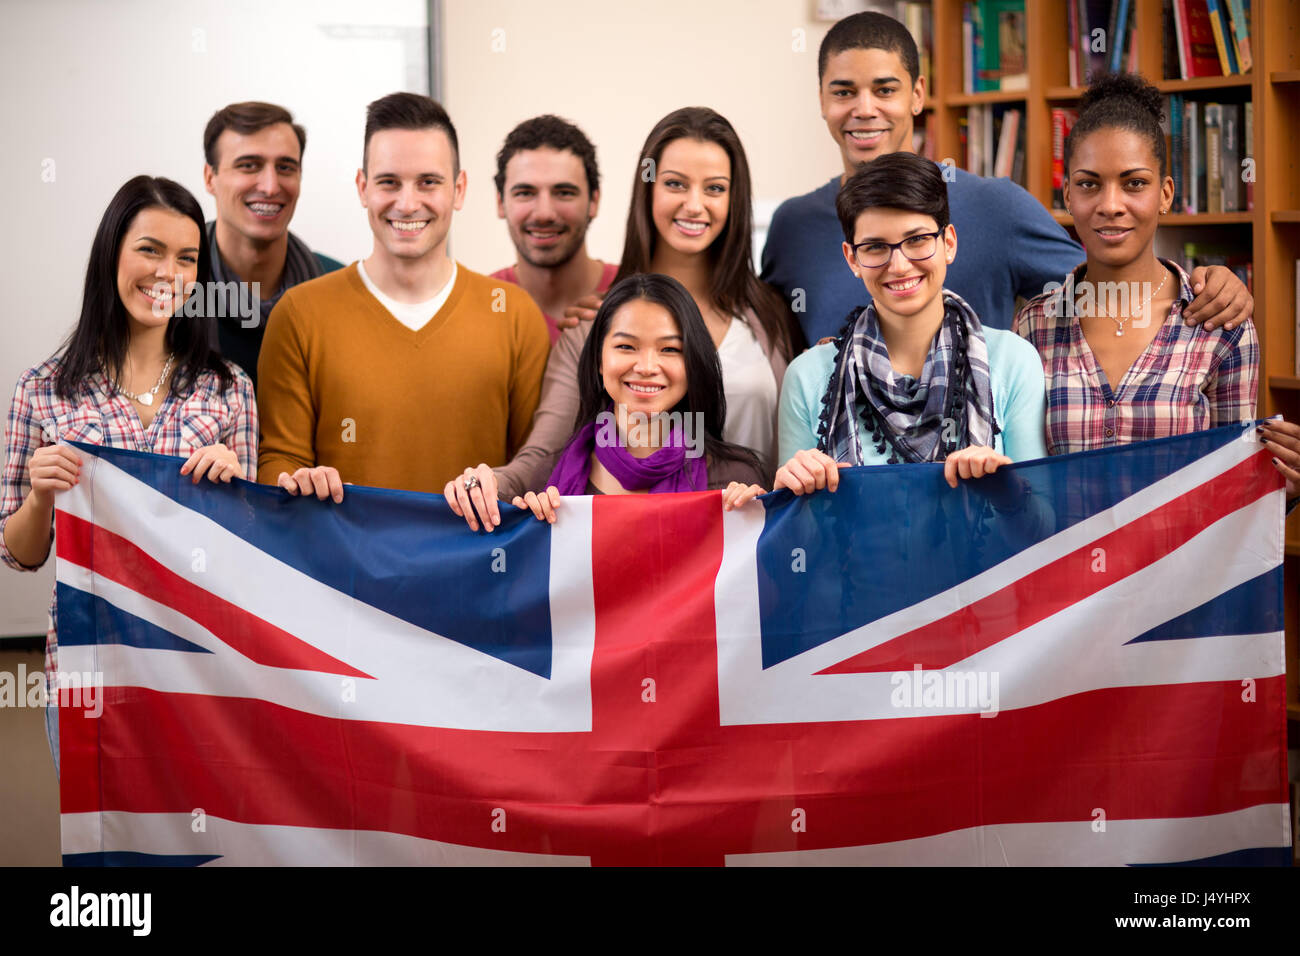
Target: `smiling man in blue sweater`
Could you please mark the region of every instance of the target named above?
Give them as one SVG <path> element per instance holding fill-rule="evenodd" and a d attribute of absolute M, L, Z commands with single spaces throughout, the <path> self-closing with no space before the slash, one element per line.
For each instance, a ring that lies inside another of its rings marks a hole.
<path fill-rule="evenodd" d="M 850 311 L 870 300 L 861 282 L 852 275 L 840 253 L 842 234 L 834 203 L 842 184 L 861 164 L 890 152 L 912 152 L 913 123 L 924 104 L 925 86 L 913 37 L 901 23 L 883 14 L 861 12 L 835 23 L 822 42 L 818 55 L 820 111 L 843 157 L 843 172 L 810 193 L 784 201 L 774 214 L 762 256 L 762 277 L 786 295 L 810 345 L 838 333 Z M 1027 299 L 1042 293 L 1049 282 L 1060 283 L 1085 257 L 1082 249 L 1035 198 L 1008 179 L 986 179 L 954 167 L 946 169 L 951 220 L 962 239 L 962 252 L 948 272 L 946 286 L 968 302 L 987 327 L 1011 329 L 1017 295 Z M 1218 266 L 1192 272 L 1193 289 L 1200 292 L 1184 314 L 1189 322 L 1207 321 L 1234 326 L 1252 313 L 1253 302 L 1244 285 L 1228 268 Z"/>

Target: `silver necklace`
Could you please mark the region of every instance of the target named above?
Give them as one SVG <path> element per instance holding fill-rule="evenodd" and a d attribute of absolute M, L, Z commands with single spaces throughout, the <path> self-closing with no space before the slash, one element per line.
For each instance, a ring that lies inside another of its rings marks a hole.
<path fill-rule="evenodd" d="M 1153 292 L 1151 292 L 1139 307 L 1137 314 L 1140 315 L 1144 313 L 1147 306 L 1152 299 L 1161 291 L 1169 276 L 1169 269 L 1164 269 L 1164 277 L 1161 282 Z M 1124 331 L 1124 325 L 1134 315 L 1128 315 L 1121 319 L 1111 316 L 1112 320 L 1117 323 L 1116 337 L 1122 336 Z"/>
<path fill-rule="evenodd" d="M 174 356 L 169 354 L 158 380 L 150 390 L 138 394 L 134 394 L 124 389 L 120 383 L 114 383 L 117 390 L 124 396 L 145 406 L 151 406 L 158 392 L 165 381 L 172 367 L 174 360 Z"/>

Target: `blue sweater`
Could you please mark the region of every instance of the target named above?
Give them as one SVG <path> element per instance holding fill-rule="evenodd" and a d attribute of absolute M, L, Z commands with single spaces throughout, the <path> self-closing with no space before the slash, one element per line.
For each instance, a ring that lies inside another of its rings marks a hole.
<path fill-rule="evenodd" d="M 1001 430 L 994 440 L 994 449 L 1017 462 L 1046 457 L 1045 430 L 1045 383 L 1042 363 L 1035 348 L 1015 333 L 984 327 L 995 416 Z M 813 347 L 795 359 L 787 369 L 779 404 L 779 463 L 784 464 L 796 451 L 817 448 L 817 430 L 822 409 L 822 400 L 834 368 L 836 348 L 833 342 Z M 889 455 L 876 452 L 874 443 L 859 421 L 859 436 L 862 443 L 865 464 L 885 464 Z"/>
<path fill-rule="evenodd" d="M 1047 283 L 1057 282 L 1086 258 L 1083 251 L 1035 198 L 1008 179 L 986 179 L 954 167 L 955 181 L 949 184 L 950 218 L 957 232 L 958 250 L 954 261 L 948 268 L 944 285 L 967 301 L 986 328 L 1012 329 L 1017 295 L 1027 299 L 1042 293 Z M 834 206 L 840 186 L 838 175 L 813 192 L 783 201 L 773 216 L 762 257 L 762 278 L 773 284 L 793 307 L 810 345 L 838 333 L 851 310 L 870 301 L 870 295 L 844 262 L 841 250 L 843 234 Z"/>

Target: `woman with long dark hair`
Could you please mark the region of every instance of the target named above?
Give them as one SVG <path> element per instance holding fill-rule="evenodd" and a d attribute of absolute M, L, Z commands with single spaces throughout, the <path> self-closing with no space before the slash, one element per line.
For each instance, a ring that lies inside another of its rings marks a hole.
<path fill-rule="evenodd" d="M 694 299 L 719 358 L 727 406 L 725 439 L 756 451 L 765 475 L 771 477 L 776 461 L 777 407 L 786 366 L 802 345 L 802 335 L 780 295 L 754 273 L 752 249 L 752 183 L 744 149 L 733 126 L 715 110 L 689 106 L 669 113 L 654 126 L 644 142 L 636 168 L 618 280 L 642 273 L 658 273 L 676 278 Z M 572 423 L 578 400 L 576 381 L 578 357 L 592 328 L 587 320 L 565 331 L 552 349 L 533 430 L 516 460 L 529 460 L 526 477 L 513 464 L 511 481 L 539 491 Z M 499 475 L 483 464 L 446 483 L 445 494 L 472 527 L 478 526 L 466 484 L 482 488 L 487 511 L 479 515 L 485 523 L 494 520 Z M 588 295 L 567 312 L 588 320 L 601 301 Z"/>
<path fill-rule="evenodd" d="M 563 448 L 544 493 L 529 492 L 512 500 L 515 507 L 531 509 L 537 518 L 554 522 L 562 495 L 682 492 L 723 489 L 733 482 L 754 483 L 761 475 L 759 460 L 752 450 L 724 440 L 727 405 L 718 357 L 693 298 L 677 280 L 659 274 L 634 274 L 614 284 L 599 307 L 578 364 L 579 409 L 573 433 Z M 472 505 L 481 511 L 486 506 L 481 489 L 471 484 Z M 459 515 L 464 511 L 453 496 L 448 499 Z"/>
<path fill-rule="evenodd" d="M 767 465 L 774 463 L 777 404 L 785 369 L 793 355 L 791 315 L 777 292 L 757 278 L 752 265 L 752 184 L 745 151 L 732 125 L 712 108 L 690 107 L 673 111 L 653 127 L 643 146 L 630 205 L 618 280 L 640 272 L 653 272 L 675 277 L 693 296 L 719 355 L 729 410 L 726 438 L 755 450 Z"/>
<path fill-rule="evenodd" d="M 31 572 L 44 564 L 52 548 L 54 496 L 78 483 L 82 458 L 68 442 L 76 441 L 184 457 L 180 472 L 194 480 L 226 481 L 255 472 L 258 421 L 251 382 L 242 371 L 221 360 L 210 346 L 201 293 L 186 299 L 197 283 L 206 283 L 210 273 L 209 251 L 200 205 L 186 189 L 169 179 L 137 175 L 120 188 L 103 215 L 91 248 L 79 320 L 63 348 L 53 357 L 21 375 L 8 415 L 5 464 L 0 492 L 0 559 L 14 569 Z M 46 657 L 47 678 L 57 669 L 56 608 L 51 604 Z M 48 709 L 47 723 L 57 767 L 57 709 Z"/>

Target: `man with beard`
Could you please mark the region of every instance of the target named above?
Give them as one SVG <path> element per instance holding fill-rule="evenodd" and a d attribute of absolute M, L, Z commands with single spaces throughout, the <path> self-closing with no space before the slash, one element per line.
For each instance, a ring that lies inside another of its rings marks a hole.
<path fill-rule="evenodd" d="M 515 264 L 491 273 L 492 277 L 521 286 L 545 314 L 552 345 L 540 402 L 527 441 L 508 465 L 475 470 L 490 502 L 499 494 L 507 500 L 528 490 L 537 490 L 549 474 L 556 453 L 573 430 L 572 414 L 577 404 L 576 364 L 585 340 L 585 328 L 561 336 L 562 330 L 576 327 L 579 320 L 564 311 L 584 299 L 590 316 L 598 300 L 588 297 L 605 293 L 618 272 L 618 263 L 606 263 L 588 256 L 585 239 L 587 227 L 598 211 L 599 176 L 594 147 L 584 133 L 571 123 L 550 114 L 525 120 L 509 133 L 497 157 L 498 215 L 505 220 L 518 257 Z"/>
<path fill-rule="evenodd" d="M 592 292 L 603 293 L 612 282 L 619 265 L 590 258 L 585 245 L 586 229 L 597 213 L 599 198 L 599 177 L 594 147 L 579 128 L 555 116 L 545 115 L 524 121 L 509 133 L 497 157 L 498 216 L 504 219 L 518 256 L 516 264 L 491 273 L 492 277 L 520 285 L 541 308 L 546 317 L 553 346 L 563 328 L 576 325 L 576 318 L 563 318 L 565 309 Z"/>

